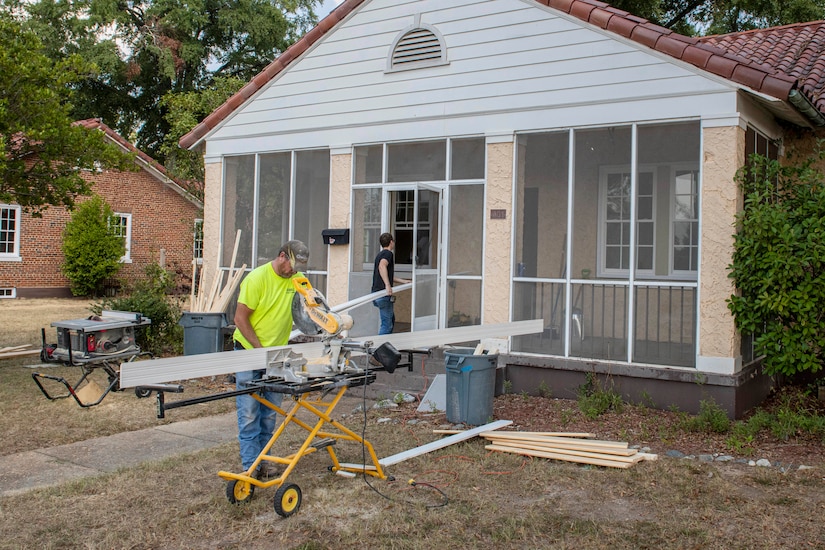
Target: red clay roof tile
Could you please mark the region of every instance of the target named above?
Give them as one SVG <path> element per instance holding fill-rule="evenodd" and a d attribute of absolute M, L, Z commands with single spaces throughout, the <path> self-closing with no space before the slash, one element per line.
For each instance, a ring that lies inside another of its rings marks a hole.
<path fill-rule="evenodd" d="M 538 3 L 569 14 L 585 22 L 607 30 L 707 71 L 785 101 L 794 88 L 799 87 L 820 113 L 825 113 L 825 22 L 819 21 L 725 35 L 697 38 L 683 36 L 622 10 L 596 0 L 533 0 Z M 364 0 L 345 0 L 312 30 L 277 58 L 239 92 L 211 114 L 180 140 L 180 146 L 186 148 L 194 146 L 247 100 L 364 2 Z"/>
<path fill-rule="evenodd" d="M 775 69 L 774 77 L 786 76 L 798 80 L 800 89 L 811 100 L 818 111 L 825 113 L 825 77 L 825 21 L 816 21 L 730 34 L 705 37 L 701 39 L 703 43 L 715 45 L 731 53 L 746 57 L 752 62 L 769 66 Z M 773 80 L 766 78 L 765 82 L 773 86 Z M 770 95 L 775 95 L 766 89 L 762 91 Z"/>

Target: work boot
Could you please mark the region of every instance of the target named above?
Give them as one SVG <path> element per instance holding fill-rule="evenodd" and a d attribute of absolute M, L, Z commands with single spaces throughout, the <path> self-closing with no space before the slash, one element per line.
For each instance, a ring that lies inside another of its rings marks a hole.
<path fill-rule="evenodd" d="M 278 464 L 266 461 L 264 461 L 259 465 L 258 472 L 258 479 L 273 479 L 279 477 L 283 474 L 284 469 Z"/>

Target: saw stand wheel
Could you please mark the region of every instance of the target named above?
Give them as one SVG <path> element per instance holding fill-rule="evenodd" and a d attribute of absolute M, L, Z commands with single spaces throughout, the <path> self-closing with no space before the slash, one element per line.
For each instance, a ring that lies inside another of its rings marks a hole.
<path fill-rule="evenodd" d="M 274 509 L 276 513 L 283 517 L 287 517 L 297 512 L 301 505 L 302 499 L 302 493 L 298 485 L 290 483 L 280 486 L 274 495 Z"/>
<path fill-rule="evenodd" d="M 254 494 L 255 486 L 248 481 L 242 480 L 232 480 L 227 483 L 226 492 L 227 499 L 233 504 L 247 504 L 252 498 Z M 276 512 L 277 510 L 277 501 L 276 503 Z"/>

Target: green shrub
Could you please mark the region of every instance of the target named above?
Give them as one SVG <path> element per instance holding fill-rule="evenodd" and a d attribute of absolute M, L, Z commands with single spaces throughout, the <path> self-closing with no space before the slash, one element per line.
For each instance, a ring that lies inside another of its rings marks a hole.
<path fill-rule="evenodd" d="M 764 357 L 765 371 L 770 374 L 816 373 L 825 365 L 825 317 L 822 313 L 822 306 L 825 302 L 825 183 L 825 175 L 813 167 L 814 157 L 798 165 L 784 166 L 759 156 L 753 156 L 751 165 L 740 171 L 736 178 L 745 193 L 744 211 L 738 217 L 740 228 L 735 237 L 735 249 L 729 275 L 735 282 L 737 293 L 729 298 L 728 305 L 735 318 L 737 328 L 745 334 L 754 334 L 755 351 Z"/>
<path fill-rule="evenodd" d="M 114 216 L 110 207 L 99 195 L 93 195 L 89 200 L 81 203 L 73 213 L 64 230 L 62 248 L 64 259 L 61 269 L 69 281 L 72 294 L 76 296 L 98 296 L 102 282 L 116 274 L 120 268 L 120 259 L 125 251 L 123 239 L 112 231 Z"/>
<path fill-rule="evenodd" d="M 148 351 L 157 356 L 164 355 L 180 355 L 183 350 L 183 329 L 178 323 L 182 313 L 180 300 L 169 294 L 174 285 L 174 276 L 156 264 L 150 264 L 145 271 L 146 278 L 139 281 L 130 288 L 125 296 L 105 299 L 94 307 L 96 314 L 104 309 L 135 312 L 151 319 L 151 325 L 136 330 L 136 339 L 142 350 Z"/>
<path fill-rule="evenodd" d="M 624 402 L 621 396 L 612 387 L 605 389 L 597 377 L 592 373 L 588 373 L 586 379 L 586 383 L 578 388 L 578 406 L 581 412 L 589 419 L 594 419 L 609 411 L 621 412 L 623 410 Z"/>
<path fill-rule="evenodd" d="M 686 416 L 683 422 L 683 428 L 688 431 L 695 432 L 718 433 L 727 433 L 731 427 L 731 421 L 728 417 L 727 413 L 717 404 L 713 401 L 701 400 L 699 414 L 691 417 Z"/>

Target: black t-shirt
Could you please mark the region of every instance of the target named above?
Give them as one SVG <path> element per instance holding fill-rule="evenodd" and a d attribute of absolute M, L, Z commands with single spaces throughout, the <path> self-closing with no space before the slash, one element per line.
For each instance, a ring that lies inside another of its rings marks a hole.
<path fill-rule="evenodd" d="M 387 269 L 388 277 L 391 287 L 394 280 L 394 257 L 392 252 L 387 249 L 382 249 L 377 255 L 374 262 L 374 267 L 372 288 L 371 293 L 385 289 L 385 285 L 383 280 L 380 275 L 379 266 L 381 260 L 385 258 L 388 262 Z"/>

